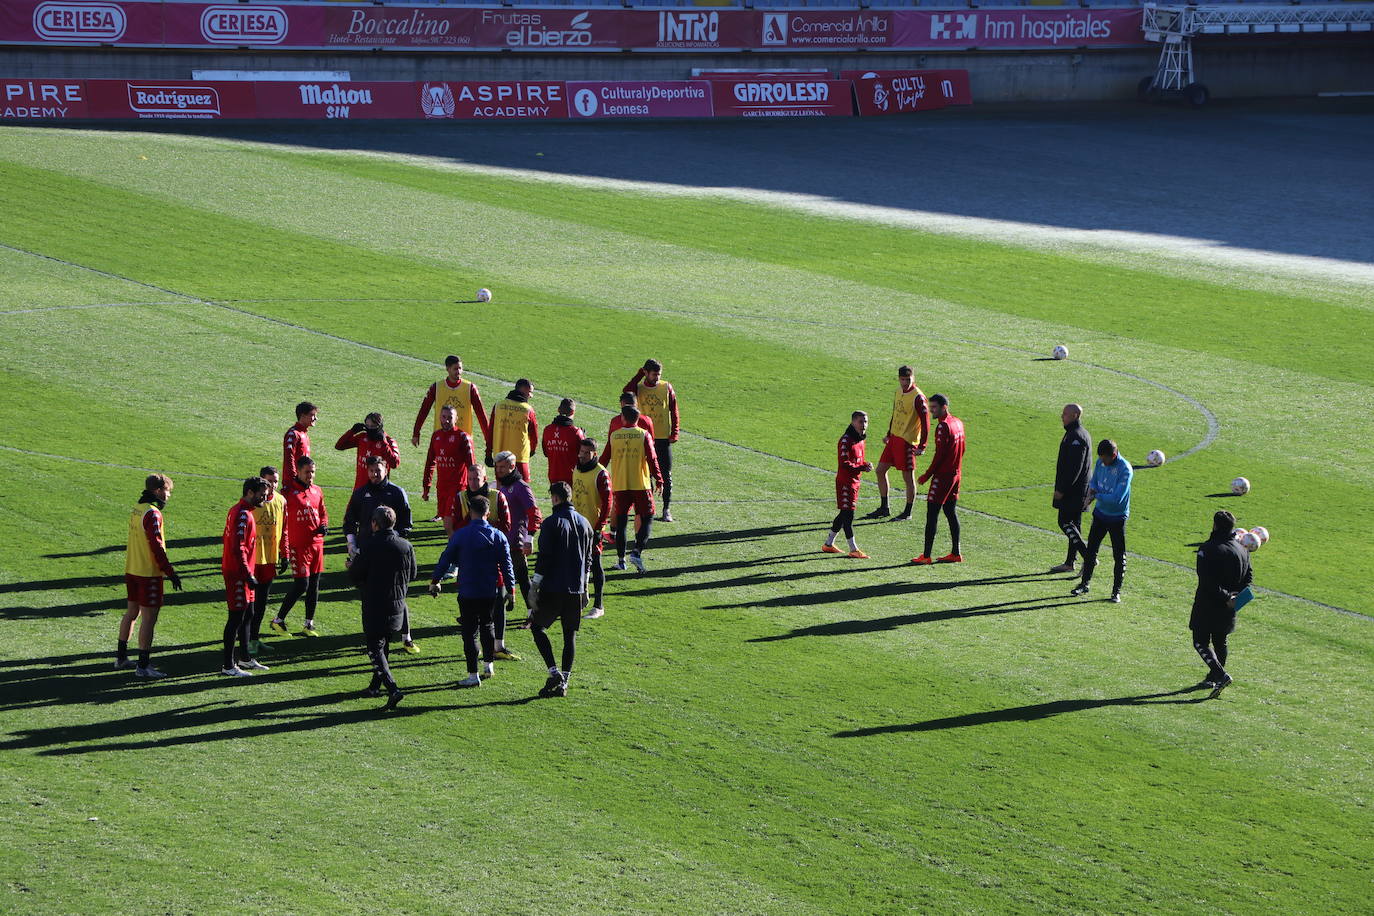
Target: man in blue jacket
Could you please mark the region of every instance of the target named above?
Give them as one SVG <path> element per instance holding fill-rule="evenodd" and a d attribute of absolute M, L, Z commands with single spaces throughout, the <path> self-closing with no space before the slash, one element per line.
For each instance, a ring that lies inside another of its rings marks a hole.
<path fill-rule="evenodd" d="M 429 590 L 432 597 L 439 594 L 441 580 L 452 567 L 457 566 L 457 588 L 460 625 L 468 676 L 458 683 L 458 687 L 478 687 L 482 678 L 494 675 L 495 635 L 495 609 L 510 598 L 515 579 L 509 544 L 504 534 L 487 522 L 488 500 L 481 496 L 470 496 L 467 501 L 470 522 L 454 532 L 434 569 Z M 478 674 L 478 642 L 480 632 L 483 667 L 482 676 Z"/>
<path fill-rule="evenodd" d="M 554 510 L 539 528 L 539 547 L 531 592 L 531 635 L 549 670 L 548 680 L 540 692 L 541 697 L 565 696 L 575 654 L 575 639 L 583 610 L 587 604 L 587 583 L 593 560 L 593 543 L 595 535 L 588 520 L 573 509 L 571 485 L 563 481 L 556 481 L 549 486 Z M 561 621 L 563 640 L 561 669 L 556 665 L 551 644 L 546 631 L 556 621 Z"/>
<path fill-rule="evenodd" d="M 1114 561 L 1114 579 L 1110 602 L 1119 603 L 1126 562 L 1125 524 L 1129 516 L 1132 469 L 1130 462 L 1121 456 L 1115 443 L 1109 439 L 1099 441 L 1097 449 L 1098 458 L 1089 481 L 1089 503 L 1095 503 L 1085 556 L 1081 583 L 1070 592 L 1074 595 L 1084 595 L 1089 592 L 1099 550 L 1103 540 L 1110 535 Z"/>

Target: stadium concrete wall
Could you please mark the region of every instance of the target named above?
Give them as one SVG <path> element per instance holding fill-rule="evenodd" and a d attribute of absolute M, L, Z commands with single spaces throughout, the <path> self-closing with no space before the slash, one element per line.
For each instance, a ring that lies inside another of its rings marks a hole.
<path fill-rule="evenodd" d="M 1140 78 L 1154 72 L 1158 55 L 1155 50 L 920 53 L 878 52 L 850 53 L 595 54 L 473 53 L 467 54 L 228 52 L 145 51 L 114 49 L 20 48 L 0 48 L 0 76 L 94 79 L 190 79 L 193 70 L 345 70 L 356 80 L 445 80 L 492 79 L 609 80 L 676 80 L 686 78 L 691 69 L 825 68 L 832 71 L 874 69 L 969 69 L 975 103 L 1120 100 L 1133 98 Z M 1374 43 L 1316 45 L 1195 44 L 1197 77 L 1219 98 L 1312 96 L 1320 92 L 1374 91 Z"/>

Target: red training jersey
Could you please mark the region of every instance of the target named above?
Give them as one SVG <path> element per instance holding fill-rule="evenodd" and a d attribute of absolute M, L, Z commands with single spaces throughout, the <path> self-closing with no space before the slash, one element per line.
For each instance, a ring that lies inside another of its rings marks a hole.
<path fill-rule="evenodd" d="M 962 421 L 954 416 L 948 414 L 937 422 L 935 430 L 936 450 L 930 464 L 924 474 L 920 475 L 919 482 L 923 483 L 932 476 L 937 476 L 952 483 L 958 483 L 961 479 L 962 465 L 965 449 L 965 434 Z"/>
<path fill-rule="evenodd" d="M 286 504 L 284 526 L 287 540 L 291 550 L 303 549 L 315 542 L 323 540 L 323 536 L 316 533 L 319 527 L 328 524 L 328 516 L 321 487 L 316 486 L 302 487 L 298 481 L 282 490 Z"/>
<path fill-rule="evenodd" d="M 839 439 L 837 444 L 838 460 L 836 480 L 841 481 L 857 482 L 864 469 L 865 461 L 865 441 L 858 434 L 851 425 Z"/>
<path fill-rule="evenodd" d="M 304 427 L 298 422 L 290 427 L 284 435 L 283 446 L 282 479 L 289 481 L 297 478 L 297 462 L 300 458 L 311 456 L 311 447 L 308 432 L 308 427 Z"/>
<path fill-rule="evenodd" d="M 475 463 L 473 438 L 460 429 L 445 430 L 441 428 L 432 433 L 423 472 L 422 487 L 425 494 L 429 493 L 437 469 L 439 487 L 442 492 L 452 492 L 444 488 L 466 489 L 469 466 Z"/>
<path fill-rule="evenodd" d="M 242 498 L 228 512 L 223 536 L 222 573 L 227 580 L 243 580 L 252 576 L 255 566 L 255 553 L 257 537 L 257 527 L 252 507 Z"/>
<path fill-rule="evenodd" d="M 576 465 L 578 452 L 581 442 L 585 437 L 583 430 L 577 427 L 569 420 L 561 422 L 567 418 L 560 417 L 545 427 L 542 440 L 542 451 L 547 461 L 549 482 L 563 481 L 571 484 L 573 470 Z"/>
<path fill-rule="evenodd" d="M 382 440 L 371 440 L 365 431 L 355 433 L 348 431 L 343 434 L 335 445 L 336 450 L 357 449 L 356 460 L 354 490 L 368 482 L 366 467 L 366 459 L 374 455 L 381 457 L 388 467 L 393 470 L 399 466 L 400 460 L 399 450 L 396 441 L 390 436 L 385 434 Z"/>

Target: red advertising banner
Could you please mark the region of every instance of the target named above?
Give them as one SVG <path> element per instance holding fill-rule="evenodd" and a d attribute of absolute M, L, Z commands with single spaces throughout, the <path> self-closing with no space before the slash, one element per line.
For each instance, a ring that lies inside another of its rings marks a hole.
<path fill-rule="evenodd" d="M 886 115 L 943 108 L 950 105 L 972 105 L 968 70 L 905 70 L 900 71 L 842 71 L 839 76 L 853 81 L 858 112 L 862 116 Z"/>
<path fill-rule="evenodd" d="M 308 82 L 255 82 L 254 87 L 257 104 L 257 118 L 320 119 L 418 119 L 423 117 L 420 105 L 419 84 L 411 82 L 350 82 L 330 83 Z"/>
<path fill-rule="evenodd" d="M 251 119 L 257 117 L 253 82 L 201 82 L 174 80 L 128 81 L 124 80 L 86 80 L 89 117 L 105 119 Z"/>
<path fill-rule="evenodd" d="M 293 47 L 317 45 L 323 26 L 325 8 L 313 5 L 272 5 L 261 3 L 238 3 L 210 4 L 170 2 L 163 4 L 163 43 L 169 46 L 270 47 Z"/>
<path fill-rule="evenodd" d="M 807 11 L 760 11 L 759 35 L 754 47 L 783 49 L 895 48 L 895 13 L 888 11 L 854 10 L 811 10 Z"/>
<path fill-rule="evenodd" d="M 856 48 L 931 50 L 973 48 L 1041 49 L 1144 45 L 1140 9 L 864 10 L 645 9 L 529 7 L 353 4 L 320 2 L 218 3 L 139 0 L 0 0 L 0 43 L 25 44 L 311 49 L 348 47 L 376 49 L 570 51 L 842 50 Z"/>
<path fill-rule="evenodd" d="M 1139 9 L 1067 9 L 1045 10 L 1023 9 L 995 10 L 982 9 L 967 11 L 902 11 L 896 13 L 895 46 L 914 49 L 1006 48 L 1011 49 L 1068 49 L 1087 46 L 1137 46 L 1146 44 L 1141 27 L 1142 17 Z"/>
<path fill-rule="evenodd" d="M 423 117 L 430 119 L 560 119 L 569 117 L 565 88 L 563 81 L 496 81 L 429 82 L 409 84 L 419 87 L 418 100 Z"/>
<path fill-rule="evenodd" d="M 36 119 L 88 118 L 85 81 L 60 79 L 12 79 L 0 81 L 0 119 L 25 120 Z"/>
<path fill-rule="evenodd" d="M 812 81 L 790 80 L 741 79 L 711 81 L 714 115 L 721 117 L 776 117 L 852 115 L 851 84 L 848 80 L 817 79 Z"/>
<path fill-rule="evenodd" d="M 619 82 L 568 82 L 569 116 L 575 118 L 709 118 L 713 116 L 712 93 L 709 82 L 696 81 Z"/>

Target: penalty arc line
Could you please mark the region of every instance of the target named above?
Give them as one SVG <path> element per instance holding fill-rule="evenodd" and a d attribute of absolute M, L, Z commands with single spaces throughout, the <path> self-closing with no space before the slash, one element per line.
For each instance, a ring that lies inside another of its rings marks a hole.
<path fill-rule="evenodd" d="M 283 326 L 306 333 L 382 354 L 438 368 L 439 363 L 300 325 L 281 319 L 263 315 L 228 305 L 222 301 L 208 300 L 51 256 L 29 251 L 0 243 L 0 247 L 48 260 L 159 291 L 186 300 L 190 303 L 213 307 Z M 828 470 L 794 459 L 788 458 L 712 437 L 688 433 L 687 436 L 828 475 Z M 1270 588 L 1259 587 L 1258 591 L 1373 622 L 1374 616 Z M 964 511 L 975 516 L 1046 534 L 1055 533 L 1034 525 L 965 507 Z M 1186 572 L 1192 571 L 1189 567 L 1164 559 L 1127 551 L 1128 555 L 1143 561 L 1155 563 Z M 1138 377 L 1125 372 L 1104 367 L 1095 367 L 1140 380 L 1192 400 L 1160 383 Z M 505 384 L 504 380 L 479 373 L 470 373 L 480 378 Z M 978 344 L 1012 352 L 1030 352 L 997 345 Z M 590 404 L 588 406 L 606 415 L 614 415 L 613 411 Z M 1210 418 L 1208 430 L 1216 418 L 1203 407 Z M 100 464 L 88 459 L 74 459 Z M 1213 434 L 1207 444 L 1217 438 Z M 5 445 L 5 449 L 21 451 Z"/>

